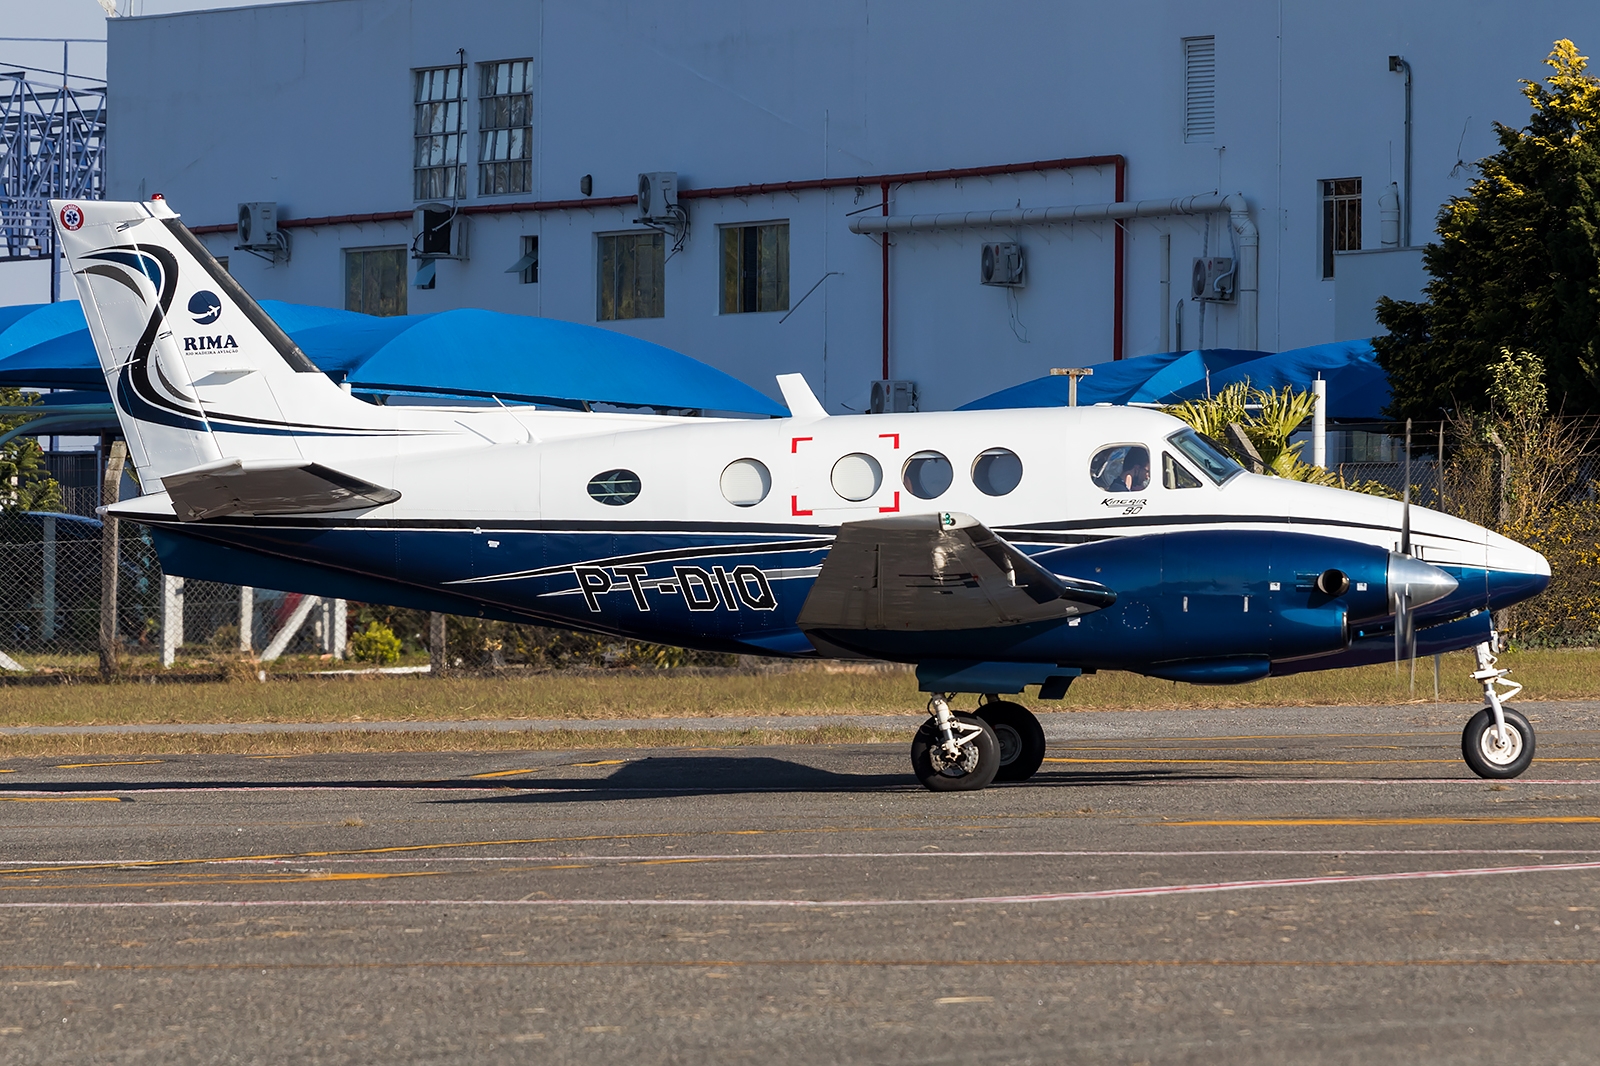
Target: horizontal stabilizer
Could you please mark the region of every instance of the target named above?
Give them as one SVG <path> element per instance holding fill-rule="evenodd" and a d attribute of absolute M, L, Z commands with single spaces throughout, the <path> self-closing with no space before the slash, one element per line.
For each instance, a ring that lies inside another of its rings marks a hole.
<path fill-rule="evenodd" d="M 1099 610 L 1116 602 L 1116 593 L 1095 582 L 1053 575 L 969 515 L 946 513 L 843 523 L 800 614 L 797 625 L 805 631 L 885 630 L 923 632 L 987 628 L 1065 619 Z"/>
<path fill-rule="evenodd" d="M 169 474 L 161 479 L 178 517 L 185 522 L 235 515 L 247 516 L 342 511 L 378 506 L 399 500 L 400 493 L 307 460 L 250 461 L 235 458 L 221 460 Z"/>

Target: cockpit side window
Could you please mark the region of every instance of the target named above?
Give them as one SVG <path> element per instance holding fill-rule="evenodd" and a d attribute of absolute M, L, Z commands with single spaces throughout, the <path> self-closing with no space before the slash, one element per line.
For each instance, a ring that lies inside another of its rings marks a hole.
<path fill-rule="evenodd" d="M 1184 456 L 1196 464 L 1204 475 L 1218 485 L 1222 485 L 1238 474 L 1243 472 L 1243 467 L 1229 457 L 1210 440 L 1191 428 L 1183 430 L 1168 437 L 1168 441 Z"/>
<path fill-rule="evenodd" d="M 1168 452 L 1163 451 L 1163 486 L 1168 489 L 1183 489 L 1201 487 L 1200 480 Z"/>
<path fill-rule="evenodd" d="M 1150 462 L 1148 449 L 1144 445 L 1133 444 L 1110 445 L 1097 452 L 1090 463 L 1090 473 L 1093 483 L 1102 490 L 1115 493 L 1144 491 L 1148 487 L 1150 479 Z"/>

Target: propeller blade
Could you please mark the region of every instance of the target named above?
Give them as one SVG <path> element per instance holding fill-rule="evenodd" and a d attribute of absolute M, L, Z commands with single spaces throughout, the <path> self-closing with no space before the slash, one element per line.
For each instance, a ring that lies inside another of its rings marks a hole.
<path fill-rule="evenodd" d="M 1410 527 L 1411 485 L 1412 420 L 1408 418 L 1406 422 L 1403 461 L 1403 486 L 1400 554 L 1408 556 L 1412 554 L 1410 540 Z"/>

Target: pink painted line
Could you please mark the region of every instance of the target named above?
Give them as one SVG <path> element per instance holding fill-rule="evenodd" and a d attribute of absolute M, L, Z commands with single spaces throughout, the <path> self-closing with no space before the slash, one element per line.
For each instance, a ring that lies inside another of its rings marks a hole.
<path fill-rule="evenodd" d="M 251 865 L 284 866 L 395 863 L 425 864 L 444 863 L 497 863 L 595 862 L 628 863 L 666 861 L 761 861 L 765 860 L 939 858 L 1092 858 L 1325 857 L 1358 858 L 1368 856 L 1547 856 L 1600 854 L 1600 849 L 1520 849 L 1244 849 L 1222 850 L 1083 850 L 935 851 L 842 853 L 688 853 L 584 855 L 401 856 L 277 858 L 227 858 L 196 861 L 195 865 Z M 77 860 L 0 860 L 0 866 L 116 866 L 139 867 L 160 866 L 169 860 L 125 859 L 85 859 Z"/>
<path fill-rule="evenodd" d="M 1287 888 L 1399 881 L 1413 881 L 1545 872 L 1583 872 L 1600 870 L 1600 862 L 1586 862 L 1365 874 L 1197 883 L 1057 893 L 922 899 L 723 899 L 582 898 L 495 900 L 473 899 L 279 900 L 222 900 L 55 902 L 0 901 L 0 909 L 131 909 L 201 907 L 240 908 L 273 907 L 545 907 L 553 906 L 628 907 L 668 906 L 797 908 L 802 907 L 858 908 L 1071 902 L 1226 892 L 1270 888 Z"/>

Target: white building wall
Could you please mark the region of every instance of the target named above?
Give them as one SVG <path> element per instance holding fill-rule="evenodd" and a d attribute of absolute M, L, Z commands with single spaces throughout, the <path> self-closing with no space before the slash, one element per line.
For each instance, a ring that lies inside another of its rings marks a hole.
<path fill-rule="evenodd" d="M 1472 177 L 1456 163 L 1494 151 L 1492 120 L 1520 126 L 1528 114 L 1517 79 L 1536 76 L 1555 37 L 1600 41 L 1600 8 L 1568 0 L 1526 8 L 1427 0 L 1314 5 L 1248 0 L 1221 7 L 1149 0 L 1114 5 L 1041 1 L 1009 4 L 614 0 L 323 0 L 212 12 L 110 20 L 108 190 L 119 198 L 163 193 L 191 225 L 231 223 L 241 200 L 276 200 L 289 219 L 411 209 L 411 68 L 428 66 L 532 57 L 536 62 L 534 189 L 498 201 L 577 199 L 581 175 L 593 174 L 596 197 L 631 194 L 640 170 L 676 170 L 686 188 L 965 167 L 1071 156 L 1124 154 L 1128 199 L 1242 191 L 1261 232 L 1259 346 L 1275 350 L 1336 339 L 1332 282 L 1320 277 L 1320 178 L 1364 179 L 1364 248 L 1379 246 L 1377 196 L 1403 169 L 1403 79 L 1386 68 L 1389 53 L 1405 54 L 1416 70 L 1413 242 L 1429 240 L 1438 206 Z M 666 318 L 604 324 L 676 348 L 773 392 L 773 374 L 802 370 L 834 410 L 859 409 L 880 369 L 880 256 L 874 239 L 848 232 L 849 213 L 879 204 L 878 187 L 690 201 L 692 235 L 666 268 Z M 910 234 L 894 239 L 891 272 L 891 376 L 918 380 L 926 408 L 947 407 L 1062 366 L 1100 362 L 1112 356 L 1113 229 L 1110 223 L 1014 230 Z M 630 208 L 472 216 L 469 262 L 439 262 L 436 290 L 408 292 L 412 313 L 470 305 L 593 323 L 596 313 L 596 233 L 632 229 Z M 293 261 L 273 266 L 232 249 L 229 234 L 206 238 L 250 291 L 262 297 L 337 306 L 343 301 L 341 249 L 411 243 L 409 221 L 293 229 Z M 792 314 L 718 315 L 718 224 L 779 219 L 791 222 L 790 305 L 828 271 L 839 271 Z M 1110 167 L 896 187 L 893 213 L 1098 203 L 1114 198 Z M 1207 247 L 1205 218 L 1169 218 L 1127 224 L 1125 354 L 1160 348 L 1160 234 L 1170 232 L 1174 297 L 1185 291 L 1190 261 Z M 1181 39 L 1216 36 L 1218 133 L 1211 143 L 1183 143 Z M 1013 296 L 976 281 L 983 240 L 1019 240 L 1028 250 L 1028 285 Z M 524 286 L 508 273 L 524 233 L 540 236 L 540 283 Z M 1234 345 L 1237 310 L 1208 308 L 1204 345 Z M 1228 255 L 1226 226 L 1211 223 L 1209 252 Z M 1196 345 L 1197 306 L 1185 307 L 1185 346 Z"/>

